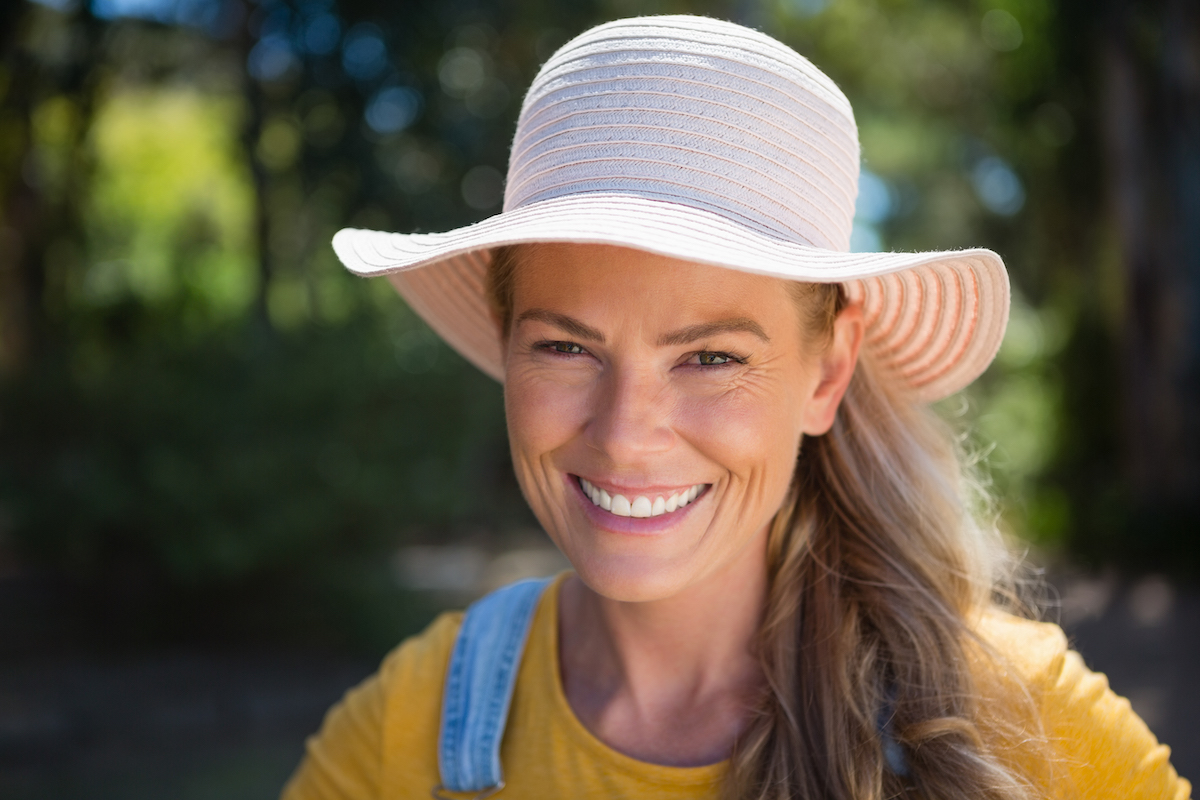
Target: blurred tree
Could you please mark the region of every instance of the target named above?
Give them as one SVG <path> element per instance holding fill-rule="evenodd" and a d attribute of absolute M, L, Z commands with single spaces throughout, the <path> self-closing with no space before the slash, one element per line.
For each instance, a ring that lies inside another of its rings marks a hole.
<path fill-rule="evenodd" d="M 55 309 L 56 291 L 48 262 L 69 259 L 80 245 L 76 235 L 82 223 L 78 202 L 89 171 L 83 142 L 95 102 L 98 25 L 90 15 L 81 15 L 66 24 L 22 3 L 9 3 L 0 14 L 3 60 L 0 64 L 0 95 L 4 96 L 0 118 L 0 207 L 4 224 L 0 229 L 0 369 L 19 370 L 42 351 L 45 338 L 52 334 L 48 312 Z"/>
<path fill-rule="evenodd" d="M 1148 517 L 1147 529 L 1162 525 L 1171 536 L 1188 537 L 1200 520 L 1200 321 L 1200 7 L 1183 0 L 1140 3 L 1106 2 L 1098 20 L 1106 152 L 1111 184 L 1110 196 L 1119 233 L 1124 267 L 1125 316 L 1122 330 L 1123 444 L 1127 454 L 1126 469 L 1136 500 L 1136 511 Z M 1162 533 L 1153 537 L 1161 547 Z"/>

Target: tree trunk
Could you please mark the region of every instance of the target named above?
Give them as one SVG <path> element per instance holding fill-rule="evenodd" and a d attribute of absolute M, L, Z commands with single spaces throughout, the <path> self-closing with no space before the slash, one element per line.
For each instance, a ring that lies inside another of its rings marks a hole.
<path fill-rule="evenodd" d="M 1112 206 L 1120 235 L 1125 272 L 1125 320 L 1123 336 L 1123 421 L 1127 471 L 1138 507 L 1193 514 L 1200 506 L 1200 101 L 1200 14 L 1192 0 L 1169 0 L 1157 5 L 1118 3 L 1113 5 L 1103 48 L 1104 109 Z M 1157 41 L 1146 35 L 1148 14 L 1156 15 Z"/>
<path fill-rule="evenodd" d="M 19 14 L 10 8 L 0 18 L 0 30 L 4 30 L 3 57 L 10 78 L 1 110 L 16 123 L 20 144 L 10 164 L 1 164 L 0 209 L 0 373 L 15 374 L 41 353 L 48 338 L 46 260 L 47 250 L 56 239 L 79 239 L 82 234 L 82 204 L 90 174 L 84 146 L 94 113 L 97 89 L 96 76 L 91 69 L 100 46 L 100 22 L 85 10 L 59 23 L 75 32 L 76 45 L 67 63 L 45 64 L 26 46 L 25 35 L 31 15 L 45 11 L 26 3 Z M 72 163 L 64 183 L 50 192 L 34 158 L 35 150 L 33 116 L 40 102 L 60 94 L 72 100 L 78 113 L 72 142 L 62 145 Z"/>
<path fill-rule="evenodd" d="M 38 65 L 22 45 L 26 19 L 19 17 L 10 9 L 5 18 L 4 64 L 10 76 L 9 86 L 2 107 L 19 128 L 17 135 L 21 143 L 11 163 L 0 165 L 7 180 L 0 210 L 0 369 L 9 374 L 20 371 L 28 360 L 41 330 L 43 277 L 41 258 L 44 247 L 40 241 L 46 209 L 44 199 L 31 175 L 30 152 L 33 146 L 31 124 Z"/>
<path fill-rule="evenodd" d="M 258 280 L 253 308 L 254 321 L 261 332 L 271 330 L 267 301 L 272 272 L 270 249 L 270 221 L 267 197 L 268 175 L 256 152 L 262 133 L 266 115 L 266 100 L 263 89 L 246 68 L 250 52 L 258 41 L 250 29 L 256 6 L 246 2 L 237 39 L 242 64 L 243 94 L 246 112 L 242 133 L 243 150 L 252 175 L 255 203 L 254 239 L 256 250 Z"/>

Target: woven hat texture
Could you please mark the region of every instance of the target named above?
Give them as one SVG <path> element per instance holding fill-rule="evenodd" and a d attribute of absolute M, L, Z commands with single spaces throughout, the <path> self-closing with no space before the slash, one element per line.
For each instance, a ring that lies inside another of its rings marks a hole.
<path fill-rule="evenodd" d="M 865 350 L 884 379 L 894 382 L 916 402 L 932 402 L 963 388 L 985 369 L 998 349 L 1008 317 L 1009 281 L 1000 257 L 986 249 L 917 253 L 849 253 L 861 154 L 851 104 L 835 84 L 805 58 L 767 35 L 727 22 L 692 15 L 625 19 L 595 27 L 562 46 L 541 68 L 524 99 L 510 156 L 502 213 L 465 228 L 439 234 L 403 234 L 347 229 L 334 236 L 334 250 L 349 270 L 363 276 L 386 275 L 414 309 L 451 345 L 488 375 L 504 380 L 500 339 L 483 289 L 492 247 L 527 242 L 607 243 L 722 267 L 804 281 L 843 283 L 851 301 L 863 304 L 867 328 Z"/>

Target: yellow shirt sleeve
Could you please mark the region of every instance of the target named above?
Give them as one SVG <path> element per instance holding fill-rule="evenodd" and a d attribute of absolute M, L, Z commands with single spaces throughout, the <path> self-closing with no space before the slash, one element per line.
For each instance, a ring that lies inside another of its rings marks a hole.
<path fill-rule="evenodd" d="M 366 800 L 380 797 L 381 736 L 384 706 L 381 674 L 376 674 L 348 692 L 343 699 L 328 712 L 319 733 L 307 740 L 305 758 L 283 791 L 282 800 Z"/>
<path fill-rule="evenodd" d="M 1030 764 L 1030 774 L 1045 776 L 1050 786 L 1044 787 L 1049 797 L 1085 800 L 1116 798 L 1123 800 L 1187 800 L 1191 795 L 1191 785 L 1177 775 L 1169 760 L 1170 749 L 1160 743 L 1132 709 L 1128 700 L 1112 692 L 1104 675 L 1088 670 L 1078 652 L 1069 650 L 1066 637 L 1057 625 L 1032 622 L 998 614 L 984 623 L 984 634 L 1016 669 L 1034 699 L 1050 752 L 1032 754 L 1049 756 L 1049 765 Z"/>
<path fill-rule="evenodd" d="M 1192 795 L 1189 782 L 1180 778 L 1169 761 L 1170 749 L 1159 743 L 1143 721 L 1134 713 L 1128 700 L 1112 692 L 1104 675 L 1088 670 L 1078 652 L 1068 651 L 1062 654 L 1045 696 L 1043 715 L 1048 734 L 1057 745 L 1061 767 L 1071 776 L 1070 787 L 1076 796 L 1084 798 L 1161 799 L 1186 800 Z"/>
<path fill-rule="evenodd" d="M 386 657 L 379 671 L 352 690 L 328 712 L 319 732 L 307 740 L 305 757 L 284 789 L 280 800 L 371 800 L 396 796 L 392 784 L 412 777 L 425 770 L 432 773 L 417 783 L 436 785 L 436 738 L 441 699 L 441 686 L 450 654 L 461 620 L 461 612 L 440 615 L 424 632 L 405 641 Z"/>

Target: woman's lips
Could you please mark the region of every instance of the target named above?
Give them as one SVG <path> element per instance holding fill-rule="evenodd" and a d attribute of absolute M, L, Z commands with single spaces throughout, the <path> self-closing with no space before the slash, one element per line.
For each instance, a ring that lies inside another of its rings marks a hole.
<path fill-rule="evenodd" d="M 577 480 L 585 496 L 589 498 L 594 505 L 617 516 L 644 518 L 654 517 L 673 512 L 690 504 L 705 488 L 706 484 L 697 484 L 673 492 L 638 494 L 611 493 L 581 477 Z"/>
<path fill-rule="evenodd" d="M 698 484 L 685 488 L 643 493 L 608 491 L 576 475 L 567 475 L 568 483 L 573 486 L 586 515 L 598 527 L 618 533 L 651 534 L 658 533 L 674 526 L 688 513 L 697 500 L 705 497 L 709 484 Z M 676 501 L 674 507 L 668 510 L 670 500 Z"/>

